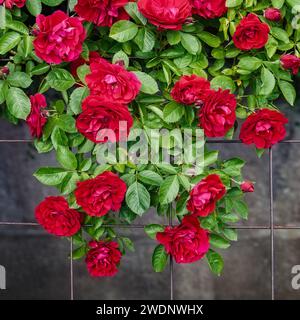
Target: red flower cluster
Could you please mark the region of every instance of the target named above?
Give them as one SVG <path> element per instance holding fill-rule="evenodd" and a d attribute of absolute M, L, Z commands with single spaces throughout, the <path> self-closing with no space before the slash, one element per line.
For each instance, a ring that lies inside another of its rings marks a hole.
<path fill-rule="evenodd" d="M 285 135 L 286 135 L 285 124 L 288 123 L 288 119 L 280 112 L 268 109 L 261 109 L 254 113 L 249 116 L 243 124 L 241 128 L 240 137 L 241 141 L 247 145 L 254 144 L 258 149 L 268 148 L 280 141 L 284 139 Z"/>
<path fill-rule="evenodd" d="M 98 277 L 103 277 L 114 276 L 118 271 L 118 266 L 121 260 L 122 255 L 118 247 L 118 243 L 113 241 L 109 242 L 99 241 L 90 241 L 89 245 L 90 249 L 87 254 L 86 259 L 87 269 L 91 276 Z"/>
<path fill-rule="evenodd" d="M 26 1 L 27 0 L 0 0 L 0 5 L 4 4 L 5 7 L 9 9 L 12 9 L 13 6 L 18 6 L 16 7 L 21 8 L 25 5 Z"/>
<path fill-rule="evenodd" d="M 235 45 L 238 49 L 243 50 L 259 49 L 265 46 L 268 41 L 270 28 L 269 28 L 268 24 L 261 22 L 257 15 L 251 13 L 244 17 L 241 21 L 237 27 L 235 32 L 233 36 L 233 41 Z"/>
<path fill-rule="evenodd" d="M 38 222 L 44 227 L 46 231 L 57 236 L 71 236 L 77 233 L 81 227 L 82 220 L 82 216 L 79 212 L 75 210 L 70 208 L 67 202 L 63 197 L 57 196 L 49 196 L 37 206 L 35 210 L 35 215 Z"/>
<path fill-rule="evenodd" d="M 82 51 L 82 44 L 85 38 L 86 33 L 81 21 L 77 18 L 71 17 L 59 10 L 48 16 L 45 16 L 41 14 L 37 16 L 36 22 L 38 27 L 34 32 L 36 36 L 35 40 L 33 42 L 37 56 L 48 63 L 60 64 L 62 62 L 67 62 L 76 60 L 80 55 Z"/>
<path fill-rule="evenodd" d="M 91 70 L 91 74 L 86 76 L 86 80 L 92 94 L 99 96 L 100 101 L 107 101 L 112 103 L 116 103 L 127 104 L 133 101 L 138 94 L 141 87 L 141 83 L 138 79 L 134 73 L 127 71 L 124 67 L 117 64 L 112 64 L 102 58 L 98 58 L 90 64 Z"/>
<path fill-rule="evenodd" d="M 103 216 L 107 214 L 110 210 L 115 211 L 119 210 L 123 201 L 127 188 L 125 182 L 119 178 L 116 174 L 107 171 L 99 175 L 93 179 L 89 179 L 78 183 L 75 191 L 75 195 L 77 204 L 81 206 L 86 213 L 91 216 Z"/>
<path fill-rule="evenodd" d="M 206 217 L 214 211 L 216 207 L 216 202 L 222 198 L 225 195 L 226 191 L 225 187 L 222 182 L 220 178 L 217 174 L 211 174 L 202 180 L 192 189 L 190 193 L 190 197 L 187 204 L 187 208 L 193 215 L 197 216 Z"/>
<path fill-rule="evenodd" d="M 161 29 L 180 30 L 182 26 L 186 21 L 192 14 L 192 8 L 190 0 L 138 0 L 138 8 L 141 13 L 149 20 L 149 22 Z"/>
<path fill-rule="evenodd" d="M 130 0 L 79 0 L 74 9 L 77 14 L 82 18 L 87 21 L 92 22 L 98 26 L 112 26 L 113 23 L 119 20 L 126 20 L 130 18 L 124 9 L 124 7 Z"/>
<path fill-rule="evenodd" d="M 212 19 L 217 18 L 222 16 L 227 12 L 226 1 L 227 0 L 192 0 L 193 14 L 196 14 L 206 19 Z"/>
<path fill-rule="evenodd" d="M 197 218 L 192 216 L 185 216 L 181 224 L 173 228 L 169 226 L 165 228 L 164 232 L 158 232 L 156 236 L 157 241 L 163 245 L 164 245 L 165 249 L 168 254 L 172 255 L 177 263 L 192 263 L 197 261 L 204 257 L 209 249 L 209 237 L 208 232 L 200 227 L 200 224 Z"/>
<path fill-rule="evenodd" d="M 300 65 L 300 58 L 294 55 L 288 54 L 284 54 L 286 55 L 281 56 L 280 60 L 281 64 L 284 69 L 290 69 L 294 75 L 297 75 L 299 71 Z"/>
<path fill-rule="evenodd" d="M 272 21 L 276 21 L 276 22 L 280 21 L 282 17 L 280 9 L 274 8 L 269 8 L 264 11 L 264 17 L 269 20 Z"/>
<path fill-rule="evenodd" d="M 45 98 L 44 95 L 38 93 L 32 96 L 30 96 L 31 106 L 31 111 L 26 120 L 27 125 L 29 126 L 30 132 L 32 137 L 36 137 L 39 138 L 41 137 L 43 132 L 42 133 L 43 128 L 47 121 L 46 113 L 43 109 L 47 107 L 47 103 Z"/>

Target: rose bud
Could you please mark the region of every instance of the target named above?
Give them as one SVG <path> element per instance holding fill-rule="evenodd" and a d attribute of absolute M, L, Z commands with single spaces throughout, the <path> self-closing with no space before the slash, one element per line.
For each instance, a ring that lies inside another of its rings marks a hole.
<path fill-rule="evenodd" d="M 282 17 L 281 12 L 279 9 L 275 8 L 269 8 L 264 11 L 264 17 L 269 20 L 272 21 L 276 21 L 276 22 L 281 20 Z"/>
<path fill-rule="evenodd" d="M 254 192 L 254 186 L 253 182 L 249 181 L 244 181 L 240 186 L 242 191 L 245 193 L 249 193 Z"/>
<path fill-rule="evenodd" d="M 280 60 L 281 64 L 284 69 L 290 69 L 295 76 L 299 71 L 300 65 L 300 58 L 297 57 L 297 56 L 289 54 L 284 54 L 286 55 L 281 56 Z"/>

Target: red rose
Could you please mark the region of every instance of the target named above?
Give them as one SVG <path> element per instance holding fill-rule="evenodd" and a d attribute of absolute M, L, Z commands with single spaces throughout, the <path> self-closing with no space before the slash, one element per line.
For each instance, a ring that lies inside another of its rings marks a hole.
<path fill-rule="evenodd" d="M 138 8 L 141 13 L 149 20 L 149 22 L 156 26 L 160 29 L 180 30 L 187 19 L 189 17 L 193 14 L 191 13 L 192 9 L 190 0 L 138 0 Z"/>
<path fill-rule="evenodd" d="M 38 28 L 35 32 L 36 37 L 33 43 L 37 56 L 48 63 L 60 64 L 62 62 L 67 62 L 76 60 L 80 55 L 82 51 L 82 44 L 84 41 L 86 34 L 85 30 L 80 19 L 74 17 L 70 17 L 62 11 L 57 11 L 48 16 L 38 15 L 36 21 Z"/>
<path fill-rule="evenodd" d="M 211 19 L 218 18 L 222 16 L 227 12 L 226 1 L 227 0 L 192 0 L 193 14 L 199 15 L 200 16 L 206 19 Z"/>
<path fill-rule="evenodd" d="M 268 41 L 270 28 L 266 23 L 262 23 L 258 17 L 254 14 L 251 13 L 244 17 L 241 21 L 237 27 L 235 32 L 233 36 L 234 45 L 241 50 L 259 49 L 265 46 Z"/>
<path fill-rule="evenodd" d="M 114 276 L 118 271 L 118 266 L 121 260 L 122 255 L 118 247 L 118 243 L 113 241 L 109 242 L 99 241 L 90 241 L 89 244 L 90 249 L 89 250 L 86 257 L 86 262 L 88 270 L 91 276 L 98 277 L 105 277 Z"/>
<path fill-rule="evenodd" d="M 95 62 L 102 57 L 100 55 L 98 52 L 94 51 L 93 51 L 89 53 L 89 57 L 88 60 L 83 59 L 85 58 L 80 57 L 74 61 L 70 63 L 70 71 L 74 78 L 78 79 L 77 71 L 78 67 L 79 67 L 85 64 L 89 65 L 91 63 Z"/>
<path fill-rule="evenodd" d="M 22 8 L 25 5 L 26 1 L 27 0 L 0 0 L 0 5 L 4 4 L 5 7 L 9 9 L 11 9 L 14 5 L 18 7 L 18 8 Z"/>
<path fill-rule="evenodd" d="M 45 97 L 41 94 L 38 93 L 30 97 L 31 105 L 31 111 L 26 120 L 26 122 L 30 129 L 31 135 L 33 137 L 41 138 L 42 134 L 42 130 L 47 121 L 47 116 L 46 118 L 47 113 L 43 109 L 47 107 L 47 103 Z"/>
<path fill-rule="evenodd" d="M 86 80 L 92 94 L 98 95 L 102 101 L 106 101 L 118 103 L 127 104 L 131 102 L 135 99 L 138 94 L 141 87 L 141 83 L 138 79 L 135 74 L 126 70 L 123 66 L 116 64 L 112 64 L 104 59 L 100 58 L 96 62 L 92 62 L 90 66 L 91 68 L 91 74 L 86 76 Z"/>
<path fill-rule="evenodd" d="M 257 148 L 261 149 L 270 147 L 280 141 L 284 139 L 285 135 L 286 135 L 285 124 L 288 123 L 288 119 L 280 112 L 268 109 L 262 109 L 255 112 L 248 117 L 241 127 L 240 138 L 243 143 L 248 145 L 251 144 L 255 144 Z"/>
<path fill-rule="evenodd" d="M 35 216 L 39 224 L 43 226 L 48 233 L 60 236 L 64 236 L 68 237 L 73 235 L 77 233 L 81 227 L 82 220 L 82 216 L 79 212 L 75 210 L 70 208 L 67 201 L 63 197 L 59 196 L 49 196 L 37 206 L 35 210 Z"/>
<path fill-rule="evenodd" d="M 222 198 L 225 195 L 226 191 L 225 187 L 222 182 L 220 178 L 217 174 L 212 174 L 201 180 L 190 192 L 190 197 L 187 204 L 187 209 L 195 215 L 197 216 L 206 217 L 215 210 L 216 206 L 216 202 Z"/>
<path fill-rule="evenodd" d="M 86 213 L 91 216 L 103 216 L 107 214 L 110 210 L 114 211 L 118 211 L 121 207 L 127 188 L 125 183 L 115 174 L 111 172 L 107 171 L 94 178 L 86 180 L 78 183 L 75 191 L 75 195 L 77 204 L 81 206 Z"/>
<path fill-rule="evenodd" d="M 245 193 L 250 193 L 254 192 L 254 186 L 253 182 L 249 181 L 244 181 L 241 185 L 241 190 Z"/>
<path fill-rule="evenodd" d="M 174 257 L 176 263 L 192 263 L 197 261 L 204 257 L 207 252 L 209 248 L 209 237 L 208 232 L 200 227 L 200 224 L 197 218 L 192 216 L 185 216 L 182 221 L 180 225 L 173 228 L 169 226 L 165 228 L 164 232 L 158 232 L 156 236 L 157 241 L 163 245 L 167 253 Z"/>
<path fill-rule="evenodd" d="M 210 82 L 205 79 L 195 75 L 189 76 L 183 76 L 175 83 L 174 87 L 171 92 L 172 98 L 179 103 L 187 105 L 197 104 L 201 104 L 207 92 L 210 88 Z"/>
<path fill-rule="evenodd" d="M 92 22 L 98 26 L 112 26 L 113 23 L 119 20 L 126 20 L 130 18 L 124 9 L 124 7 L 130 0 L 79 0 L 74 9 L 77 14 L 82 18 L 87 21 Z"/>
<path fill-rule="evenodd" d="M 89 96 L 82 102 L 82 108 L 83 112 L 79 115 L 76 121 L 76 126 L 79 132 L 87 138 L 95 143 L 116 142 L 124 139 L 124 136 L 128 136 L 130 129 L 133 124 L 133 120 L 127 106 L 121 104 L 105 102 L 102 102 L 102 98 L 97 96 Z M 123 125 L 126 123 L 127 127 Z"/>
<path fill-rule="evenodd" d="M 203 129 L 206 136 L 209 137 L 223 137 L 234 125 L 236 118 L 235 109 L 236 111 L 236 104 L 237 104 L 235 96 L 231 94 L 229 90 L 224 90 L 220 89 L 217 91 L 213 91 L 211 90 L 204 100 L 203 106 L 200 110 L 199 115 L 199 126 Z"/>
<path fill-rule="evenodd" d="M 269 8 L 264 11 L 264 17 L 269 20 L 272 21 L 276 21 L 276 22 L 281 20 L 282 16 L 281 15 L 281 11 L 279 9 L 275 8 Z"/>
<path fill-rule="evenodd" d="M 300 58 L 299 58 L 294 55 L 288 54 L 284 54 L 286 55 L 282 55 L 280 59 L 281 64 L 284 69 L 291 69 L 294 75 L 297 75 L 299 71 L 300 65 Z"/>

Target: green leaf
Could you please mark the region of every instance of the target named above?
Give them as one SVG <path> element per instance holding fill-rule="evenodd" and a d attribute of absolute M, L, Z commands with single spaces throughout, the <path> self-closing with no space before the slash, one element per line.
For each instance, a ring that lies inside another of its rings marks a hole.
<path fill-rule="evenodd" d="M 72 253 L 72 259 L 75 260 L 81 259 L 81 258 L 85 256 L 87 252 L 87 249 L 86 245 L 82 245 L 84 246 L 81 246 L 75 249 Z"/>
<path fill-rule="evenodd" d="M 142 52 L 150 52 L 153 48 L 154 47 L 156 38 L 154 33 L 146 28 L 140 28 L 135 38 L 134 37 L 134 41 L 138 46 Z"/>
<path fill-rule="evenodd" d="M 207 252 L 206 257 L 208 261 L 208 264 L 212 272 L 217 275 L 220 275 L 223 269 L 224 265 L 223 259 L 222 258 L 218 253 L 211 249 Z"/>
<path fill-rule="evenodd" d="M 285 0 L 271 0 L 273 7 L 278 8 L 278 9 L 282 8 L 283 4 L 284 4 Z"/>
<path fill-rule="evenodd" d="M 36 66 L 31 70 L 31 75 L 41 75 L 47 73 L 50 68 L 51 67 L 47 64 L 40 64 Z"/>
<path fill-rule="evenodd" d="M 42 0 L 42 1 L 45 5 L 53 7 L 58 5 L 62 3 L 64 0 Z"/>
<path fill-rule="evenodd" d="M 128 68 L 129 64 L 129 58 L 126 53 L 121 50 L 119 51 L 115 54 L 114 55 L 112 61 L 114 64 L 120 61 L 122 61 L 124 63 L 124 67 L 127 68 Z"/>
<path fill-rule="evenodd" d="M 75 83 L 75 80 L 71 74 L 71 73 L 64 69 L 62 69 L 56 68 L 49 72 L 49 73 L 46 78 L 48 83 L 49 83 L 50 87 L 58 91 L 65 91 L 72 87 Z"/>
<path fill-rule="evenodd" d="M 0 55 L 4 55 L 16 46 L 18 45 L 18 44 L 21 40 L 21 36 L 19 33 L 15 32 L 6 32 L 0 39 Z"/>
<path fill-rule="evenodd" d="M 63 114 L 62 115 L 61 114 L 57 120 L 57 126 L 64 131 L 69 133 L 73 133 L 77 132 L 77 131 L 75 123 L 75 120 L 71 115 Z"/>
<path fill-rule="evenodd" d="M 5 101 L 8 89 L 8 86 L 6 82 L 2 80 L 0 80 L 0 104 L 1 104 Z"/>
<path fill-rule="evenodd" d="M 85 87 L 79 87 L 81 88 L 76 88 L 72 93 L 70 97 L 69 105 L 72 112 L 76 115 L 80 114 L 82 111 L 81 105 L 83 100 L 88 96 L 89 92 L 87 88 Z"/>
<path fill-rule="evenodd" d="M 150 206 L 150 195 L 146 188 L 141 184 L 137 182 L 134 182 L 128 189 L 126 193 L 126 203 L 127 205 L 132 211 L 140 216 L 148 210 Z"/>
<path fill-rule="evenodd" d="M 138 9 L 137 5 L 138 4 L 134 2 L 130 2 L 126 4 L 124 8 L 125 10 L 128 14 L 136 23 L 145 25 L 147 24 L 147 20 Z"/>
<path fill-rule="evenodd" d="M 237 241 L 238 237 L 237 232 L 235 229 L 227 228 L 226 227 L 223 231 L 224 236 L 231 241 Z"/>
<path fill-rule="evenodd" d="M 243 3 L 243 0 L 226 0 L 226 7 L 229 8 L 233 8 L 239 6 Z"/>
<path fill-rule="evenodd" d="M 232 177 L 238 176 L 241 174 L 241 170 L 244 165 L 245 165 L 245 161 L 239 158 L 234 158 L 224 162 L 224 166 L 221 170 L 230 176 L 234 176 Z"/>
<path fill-rule="evenodd" d="M 31 105 L 30 100 L 23 90 L 19 89 L 20 88 L 11 87 L 8 91 L 8 93 L 6 99 L 7 107 L 10 113 L 16 118 L 26 120 L 26 119 L 29 114 L 31 109 Z"/>
<path fill-rule="evenodd" d="M 159 200 L 161 204 L 168 204 L 175 200 L 176 196 L 177 197 L 179 190 L 179 183 L 178 179 L 176 175 L 171 176 L 167 177 L 161 185 L 159 192 Z"/>
<path fill-rule="evenodd" d="M 288 33 L 283 29 L 282 29 L 278 27 L 274 27 L 272 28 L 271 29 L 271 33 L 273 37 L 285 43 L 289 43 L 290 41 Z"/>
<path fill-rule="evenodd" d="M 271 94 L 273 91 L 275 87 L 276 82 L 275 77 L 274 77 L 272 72 L 265 68 L 262 68 L 261 73 L 262 86 L 261 87 L 259 93 L 261 95 L 267 96 Z"/>
<path fill-rule="evenodd" d="M 167 31 L 167 39 L 169 44 L 173 46 L 174 45 L 178 44 L 181 40 L 181 33 L 178 31 L 171 30 Z"/>
<path fill-rule="evenodd" d="M 248 217 L 248 207 L 246 202 L 242 200 L 235 200 L 233 204 L 235 210 L 243 219 L 247 219 Z"/>
<path fill-rule="evenodd" d="M 88 64 L 84 64 L 80 66 L 76 69 L 77 75 L 80 80 L 83 84 L 86 84 L 86 80 L 85 79 L 87 75 L 91 73 L 90 66 L 86 65 Z"/>
<path fill-rule="evenodd" d="M 181 43 L 182 45 L 190 54 L 195 55 L 200 51 L 200 45 L 198 39 L 194 36 L 193 35 L 181 32 Z"/>
<path fill-rule="evenodd" d="M 18 32 L 22 34 L 28 35 L 29 34 L 29 30 L 25 24 L 20 21 L 14 20 L 7 21 L 9 20 L 6 21 L 6 26 L 7 28 Z"/>
<path fill-rule="evenodd" d="M 221 44 L 221 39 L 217 36 L 208 32 L 204 31 L 202 31 L 196 35 L 204 42 L 211 47 L 216 48 L 218 48 Z"/>
<path fill-rule="evenodd" d="M 168 123 L 173 123 L 179 121 L 182 117 L 184 115 L 185 109 L 183 105 L 179 104 L 174 101 L 173 101 L 169 103 L 164 107 L 163 114 L 164 121 L 165 121 Z"/>
<path fill-rule="evenodd" d="M 42 7 L 41 0 L 33 0 L 31 1 L 26 1 L 26 6 L 28 10 L 32 15 L 36 17 L 36 16 L 40 14 L 42 10 Z"/>
<path fill-rule="evenodd" d="M 119 42 L 122 43 L 126 42 L 133 39 L 136 35 L 138 31 L 138 28 L 136 24 L 130 21 L 124 20 L 120 20 L 113 24 L 110 30 L 110 32 L 109 37 L 110 37 Z"/>
<path fill-rule="evenodd" d="M 233 93 L 236 89 L 236 86 L 234 82 L 231 78 L 226 76 L 221 75 L 212 79 L 211 83 L 211 87 L 216 90 L 220 88 L 224 89 L 224 90 L 228 89 L 229 90 Z"/>
<path fill-rule="evenodd" d="M 140 91 L 145 93 L 148 94 L 152 95 L 158 92 L 159 90 L 157 82 L 149 75 L 143 72 L 137 71 L 132 72 L 136 75 L 141 82 L 142 84 Z"/>
<path fill-rule="evenodd" d="M 28 88 L 31 85 L 32 81 L 32 80 L 29 75 L 28 75 L 24 72 L 19 71 L 15 71 L 15 72 L 9 74 L 7 78 L 8 83 L 12 86 L 24 88 Z"/>
<path fill-rule="evenodd" d="M 70 147 L 62 146 L 58 146 L 57 149 L 56 158 L 59 163 L 66 169 L 71 170 L 75 170 L 77 167 L 77 161 L 76 157 L 69 148 Z"/>
<path fill-rule="evenodd" d="M 230 243 L 225 239 L 218 235 L 214 234 L 210 234 L 209 238 L 210 242 L 211 245 L 215 247 L 223 249 L 228 249 L 226 248 L 230 247 Z"/>
<path fill-rule="evenodd" d="M 35 178 L 41 182 L 41 183 L 50 186 L 60 185 L 68 173 L 65 169 L 61 168 L 43 167 L 44 168 L 40 168 L 33 174 Z"/>
<path fill-rule="evenodd" d="M 255 57 L 244 57 L 242 58 L 241 58 L 237 66 L 238 68 L 252 71 L 257 70 L 262 64 L 262 60 Z"/>
<path fill-rule="evenodd" d="M 141 171 L 138 175 L 139 180 L 144 183 L 147 184 L 155 186 L 160 186 L 163 181 L 163 179 L 158 173 L 148 170 L 143 170 L 145 171 Z"/>
<path fill-rule="evenodd" d="M 293 106 L 295 102 L 296 96 L 296 91 L 293 85 L 290 83 L 286 81 L 280 80 L 279 82 L 279 86 L 282 93 L 285 98 L 289 104 Z"/>
<path fill-rule="evenodd" d="M 158 232 L 162 232 L 164 231 L 164 227 L 162 225 L 156 224 L 150 224 L 146 226 L 145 225 L 144 229 L 147 235 L 152 239 L 156 239 L 156 235 Z"/>
<path fill-rule="evenodd" d="M 152 258 L 152 266 L 154 271 L 157 272 L 161 272 L 165 269 L 168 259 L 168 254 L 167 254 L 163 245 L 158 245 L 154 250 Z"/>

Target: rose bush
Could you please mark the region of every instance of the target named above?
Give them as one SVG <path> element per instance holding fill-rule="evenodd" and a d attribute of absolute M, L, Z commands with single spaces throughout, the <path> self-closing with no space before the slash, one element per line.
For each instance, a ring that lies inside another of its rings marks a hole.
<path fill-rule="evenodd" d="M 226 249 L 238 238 L 234 224 L 248 217 L 248 210 L 243 193 L 254 192 L 254 183 L 243 178 L 242 169 L 245 163 L 241 158 L 219 159 L 218 151 L 209 150 L 206 138 L 230 139 L 238 136 L 245 145 L 254 145 L 258 156 L 285 137 L 287 120 L 276 106 L 277 99 L 284 98 L 289 105 L 294 105 L 296 96 L 293 80 L 299 69 L 300 32 L 293 23 L 296 0 L 220 0 L 216 1 L 188 0 L 69 0 L 0 0 L 0 99 L 1 115 L 14 124 L 25 119 L 37 150 L 41 153 L 56 152 L 57 166 L 39 168 L 33 175 L 42 183 L 56 188 L 60 196 L 46 198 L 37 206 L 35 214 L 37 221 L 51 234 L 68 237 L 74 244 L 73 259 L 85 258 L 88 271 L 93 277 L 112 276 L 118 272 L 122 256 L 134 248 L 132 241 L 123 236 L 119 225 L 132 224 L 152 207 L 161 218 L 168 217 L 171 225 L 153 224 L 145 225 L 145 231 L 157 244 L 153 252 L 152 265 L 156 272 L 163 271 L 170 255 L 178 263 L 190 263 L 206 258 L 211 271 L 219 275 L 223 268 L 223 260 L 218 249 Z M 201 152 L 201 161 L 194 163 L 184 153 L 190 149 Z M 183 138 L 187 139 L 183 156 L 177 149 L 183 145 Z M 166 140 L 163 130 L 169 130 L 171 138 Z M 151 156 L 149 161 L 142 161 L 145 155 Z M 167 151 L 170 161 L 163 161 Z"/>

